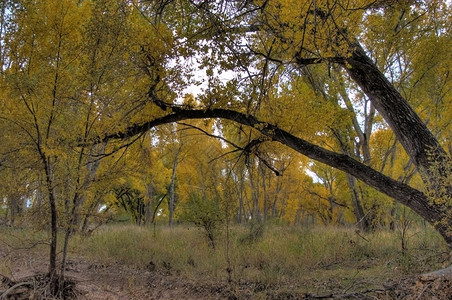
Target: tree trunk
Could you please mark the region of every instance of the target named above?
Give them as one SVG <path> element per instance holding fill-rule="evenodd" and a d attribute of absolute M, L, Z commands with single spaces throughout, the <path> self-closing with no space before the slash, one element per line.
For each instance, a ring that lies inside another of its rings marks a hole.
<path fill-rule="evenodd" d="M 87 207 L 84 213 L 83 219 L 81 222 L 80 231 L 85 234 L 88 229 L 89 222 L 90 218 L 91 217 L 95 214 L 101 202 L 102 196 L 98 194 L 95 195 L 95 200 L 91 202 L 88 208 Z"/>
<path fill-rule="evenodd" d="M 364 212 L 364 210 L 362 206 L 361 199 L 358 192 L 356 180 L 352 175 L 346 174 L 347 182 L 348 185 L 351 193 L 352 202 L 354 210 L 354 213 L 357 220 L 357 224 L 360 229 L 364 231 L 369 231 L 370 227 L 369 221 Z"/>
<path fill-rule="evenodd" d="M 177 151 L 174 158 L 173 165 L 171 180 L 170 184 L 169 197 L 168 207 L 169 211 L 169 216 L 168 223 L 171 228 L 173 225 L 173 219 L 175 204 L 175 191 L 176 171 L 178 163 L 178 158 L 182 148 L 182 146 L 180 146 L 177 150 Z"/>
<path fill-rule="evenodd" d="M 262 178 L 262 184 L 263 202 L 264 200 L 263 207 L 263 219 L 264 223 L 267 221 L 268 217 L 268 195 L 266 183 L 266 175 L 265 168 L 266 168 L 260 161 L 259 163 L 259 168 L 261 172 Z"/>
<path fill-rule="evenodd" d="M 57 218 L 58 218 L 57 213 L 56 201 L 54 188 L 53 177 L 51 167 L 49 160 L 41 150 L 41 156 L 46 176 L 46 184 L 50 209 L 51 217 L 51 237 L 49 259 L 49 263 L 48 274 L 50 278 L 50 287 L 52 294 L 56 294 L 57 284 L 56 264 L 57 250 L 57 239 L 58 235 Z"/>
<path fill-rule="evenodd" d="M 207 189 L 205 181 L 206 180 L 203 169 L 202 165 L 199 165 L 199 173 L 201 176 L 201 186 L 203 199 L 204 203 L 207 203 L 208 199 L 207 198 Z"/>
<path fill-rule="evenodd" d="M 277 184 L 274 199 L 272 205 L 272 217 L 276 217 L 277 215 L 277 204 L 282 187 L 282 182 L 279 176 L 277 179 Z"/>
<path fill-rule="evenodd" d="M 450 212 L 452 208 L 452 204 L 450 200 L 452 196 L 452 182 L 450 181 L 452 161 L 438 141 L 420 118 L 396 89 L 378 69 L 359 44 L 355 44 L 352 56 L 346 60 L 346 64 L 343 65 L 352 79 L 357 83 L 370 99 L 372 103 L 390 126 L 419 171 L 431 198 L 423 201 L 424 209 L 433 212 L 435 216 L 434 226 L 442 233 L 448 243 L 452 247 L 452 216 Z"/>
<path fill-rule="evenodd" d="M 238 199 L 239 203 L 238 202 L 239 205 L 237 213 L 237 220 L 238 224 L 241 224 L 245 215 L 244 200 L 243 194 L 244 188 L 244 178 L 243 171 L 240 179 L 237 174 L 236 177 L 235 175 L 237 181 L 234 182 L 234 185 Z"/>
<path fill-rule="evenodd" d="M 261 215 L 259 205 L 259 193 L 258 186 L 256 186 L 254 179 L 252 167 L 250 165 L 248 168 L 250 184 L 251 185 L 252 201 L 252 219 L 257 221 L 260 222 L 261 220 Z"/>
<path fill-rule="evenodd" d="M 370 99 L 372 103 L 390 126 L 397 138 L 401 143 L 417 167 L 428 187 L 438 190 L 438 179 L 432 173 L 432 168 L 438 167 L 438 163 L 442 164 L 445 163 L 451 164 L 451 160 L 441 146 L 438 141 L 420 118 L 396 89 L 378 69 L 359 44 L 355 44 L 352 56 L 346 60 L 344 67 L 352 79 L 357 83 Z M 438 171 L 440 176 L 445 178 L 448 174 L 446 168 L 439 168 Z M 452 191 L 451 183 L 446 187 L 449 192 Z"/>
<path fill-rule="evenodd" d="M 20 215 L 20 210 L 21 212 L 20 205 L 20 200 L 18 196 L 16 195 L 13 195 L 9 196 L 7 201 L 10 213 L 9 215 L 10 217 L 9 224 L 12 226 L 16 225 L 15 224 L 16 217 Z"/>
<path fill-rule="evenodd" d="M 349 156 L 353 156 L 360 160 L 365 164 L 369 166 L 371 158 L 369 149 L 368 140 L 365 136 L 364 132 L 360 129 L 358 120 L 352 106 L 351 101 L 344 92 L 343 98 L 348 108 L 354 115 L 352 121 L 355 132 L 359 139 L 358 145 L 352 143 L 355 141 L 346 140 L 338 130 L 333 130 L 335 137 L 339 144 L 342 153 Z M 347 184 L 349 188 L 351 196 L 353 208 L 353 212 L 357 221 L 357 224 L 360 229 L 364 231 L 369 231 L 371 223 L 368 216 L 364 211 L 362 203 L 362 198 L 358 192 L 358 188 L 356 180 L 354 177 L 347 173 L 346 174 Z M 367 128 L 370 126 L 364 126 Z M 370 131 L 368 133 L 370 137 Z M 361 154 L 361 149 L 363 153 Z M 367 115 L 366 118 L 368 120 Z"/>

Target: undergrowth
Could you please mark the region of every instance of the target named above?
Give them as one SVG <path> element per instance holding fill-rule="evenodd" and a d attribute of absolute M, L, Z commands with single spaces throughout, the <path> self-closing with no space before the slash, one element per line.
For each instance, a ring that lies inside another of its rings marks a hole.
<path fill-rule="evenodd" d="M 237 226 L 230 229 L 228 250 L 231 264 L 227 265 L 226 235 L 219 236 L 216 249 L 212 249 L 199 229 L 193 227 L 181 226 L 173 228 L 159 227 L 155 230 L 131 225 L 115 225 L 102 228 L 89 237 L 77 236 L 72 239 L 72 254 L 85 256 L 102 264 L 119 263 L 147 271 L 157 271 L 194 278 L 208 278 L 225 281 L 230 271 L 233 281 L 238 284 L 259 283 L 263 289 L 269 286 L 297 288 L 301 289 L 318 288 L 316 282 L 328 280 L 334 285 L 343 288 L 356 284 L 364 279 L 379 282 L 391 277 L 415 274 L 438 268 L 443 264 L 450 263 L 447 247 L 439 235 L 427 228 L 413 229 L 407 251 L 401 251 L 399 237 L 396 232 L 386 231 L 378 231 L 364 235 L 347 228 L 321 227 L 311 228 L 268 226 L 259 238 L 249 239 L 250 231 L 246 228 Z"/>
<path fill-rule="evenodd" d="M 89 236 L 76 234 L 70 241 L 69 259 L 83 258 L 95 264 L 106 265 L 116 264 L 133 268 L 141 272 L 158 272 L 170 275 L 181 275 L 189 279 L 205 281 L 209 280 L 226 283 L 229 279 L 238 288 L 242 285 L 254 286 L 257 292 L 271 289 L 298 291 L 315 291 L 330 290 L 334 287 L 342 291 L 347 290 L 351 287 L 364 289 L 369 286 L 382 283 L 388 279 L 418 274 L 451 265 L 450 250 L 438 234 L 428 227 L 412 227 L 408 235 L 409 239 L 403 244 L 408 248 L 402 251 L 400 237 L 396 231 L 376 231 L 372 233 L 358 233 L 349 228 L 325 227 L 317 227 L 307 228 L 273 225 L 262 227 L 231 226 L 228 234 L 218 234 L 216 248 L 211 247 L 201 228 L 180 225 L 172 228 L 161 226 L 154 228 L 120 224 L 101 227 Z M 38 255 L 47 256 L 49 235 L 45 232 L 28 229 L 16 229 L 0 227 L 0 248 L 4 257 L 0 262 L 0 273 L 7 276 L 14 267 L 14 252 L 18 249 L 29 249 L 30 259 Z"/>

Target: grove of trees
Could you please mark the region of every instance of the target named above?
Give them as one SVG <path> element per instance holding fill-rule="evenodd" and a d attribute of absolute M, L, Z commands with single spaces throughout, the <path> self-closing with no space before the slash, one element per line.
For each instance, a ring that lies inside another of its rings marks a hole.
<path fill-rule="evenodd" d="M 69 237 L 75 232 L 87 232 L 98 222 L 125 214 L 138 224 L 150 224 L 159 219 L 172 224 L 185 220 L 197 222 L 208 229 L 225 219 L 229 222 L 278 222 L 292 224 L 354 225 L 363 230 L 395 226 L 403 207 L 408 207 L 437 230 L 448 244 L 452 246 L 452 106 L 451 7 L 448 1 L 298 0 L 215 1 L 179 0 L 60 0 L 2 0 L 0 4 L 0 127 L 1 218 L 4 224 L 19 226 L 29 223 L 50 231 L 49 275 L 53 278 L 63 278 Z M 64 235 L 62 256 L 58 257 L 58 231 Z"/>

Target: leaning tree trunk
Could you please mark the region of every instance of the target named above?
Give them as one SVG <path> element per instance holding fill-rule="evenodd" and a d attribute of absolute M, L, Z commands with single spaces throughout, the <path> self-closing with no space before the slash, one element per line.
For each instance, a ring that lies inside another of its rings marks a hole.
<path fill-rule="evenodd" d="M 438 171 L 434 173 L 442 177 L 448 177 L 447 168 L 438 168 L 438 163 L 451 163 L 451 159 L 428 128 L 408 103 L 380 71 L 367 55 L 360 45 L 356 44 L 353 54 L 344 66 L 350 76 L 360 87 L 364 91 L 378 111 L 390 126 L 397 138 L 401 143 L 419 170 L 426 184 L 430 187 L 435 188 L 438 183 L 438 179 L 432 176 L 432 170 L 437 167 Z M 452 187 L 449 182 L 448 190 L 451 191 Z"/>
<path fill-rule="evenodd" d="M 350 76 L 368 96 L 372 103 L 390 126 L 397 138 L 401 143 L 416 166 L 426 185 L 427 192 L 430 196 L 425 204 L 425 209 L 435 213 L 434 226 L 445 235 L 446 240 L 452 247 L 452 216 L 450 212 L 452 208 L 452 182 L 450 182 L 452 160 L 441 146 L 438 141 L 413 109 L 366 54 L 364 50 L 359 44 L 355 44 L 353 54 L 343 65 Z"/>

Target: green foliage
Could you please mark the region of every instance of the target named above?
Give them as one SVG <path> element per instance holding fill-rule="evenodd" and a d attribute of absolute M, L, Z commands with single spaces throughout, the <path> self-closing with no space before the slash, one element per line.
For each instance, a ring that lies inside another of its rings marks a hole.
<path fill-rule="evenodd" d="M 242 237 L 238 240 L 242 243 L 246 243 L 251 244 L 263 239 L 265 230 L 265 225 L 262 221 L 256 220 L 252 220 L 247 224 L 248 228 L 248 232 Z"/>
<path fill-rule="evenodd" d="M 197 226 L 203 229 L 206 236 L 208 238 L 209 244 L 212 248 L 216 248 L 216 241 L 221 228 L 220 227 L 224 220 L 224 214 L 221 208 L 221 206 L 218 200 L 203 199 L 201 195 L 195 193 L 189 194 L 189 199 L 185 206 L 184 212 L 182 218 L 182 219 L 195 224 Z"/>

